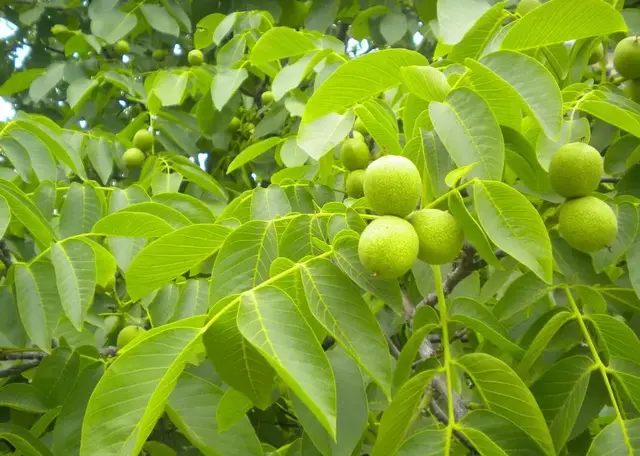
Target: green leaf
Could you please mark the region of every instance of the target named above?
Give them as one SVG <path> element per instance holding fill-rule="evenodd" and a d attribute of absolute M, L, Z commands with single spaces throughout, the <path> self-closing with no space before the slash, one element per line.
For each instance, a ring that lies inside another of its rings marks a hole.
<path fill-rule="evenodd" d="M 518 366 L 517 370 L 523 378 L 527 375 L 529 371 L 533 366 L 535 362 L 542 354 L 555 335 L 566 325 L 575 319 L 574 314 L 564 311 L 554 314 L 546 323 L 543 328 L 538 331 L 535 337 L 527 349 Z"/>
<path fill-rule="evenodd" d="M 342 141 L 352 129 L 354 118 L 352 111 L 349 111 L 343 115 L 335 113 L 330 113 L 324 116 L 309 122 L 302 123 L 298 132 L 297 139 L 297 145 L 310 156 L 318 161 L 321 158 Z"/>
<path fill-rule="evenodd" d="M 163 220 L 162 218 L 155 215 L 143 212 L 136 212 L 120 211 L 108 215 L 99 220 L 92 228 L 92 233 L 107 236 L 122 236 L 148 238 L 149 237 L 160 237 L 173 231 L 173 227 Z"/>
<path fill-rule="evenodd" d="M 271 403 L 271 395 L 275 384 L 274 380 L 275 372 L 271 366 L 248 340 L 243 337 L 238 328 L 237 318 L 239 298 L 231 298 L 224 302 L 236 301 L 233 308 L 228 311 L 216 316 L 214 322 L 204 335 L 203 339 L 208 355 L 216 371 L 225 382 L 245 395 L 259 408 L 266 409 Z M 219 349 L 224 346 L 224 350 Z"/>
<path fill-rule="evenodd" d="M 402 443 L 401 447 L 397 451 L 396 456 L 437 456 L 443 453 L 442 451 L 446 444 L 447 436 L 445 429 L 425 429 L 416 432 L 409 438 Z"/>
<path fill-rule="evenodd" d="M 153 299 L 153 301 L 146 306 L 149 320 L 152 327 L 155 327 L 163 325 L 172 320 L 178 320 L 172 318 L 174 314 L 179 298 L 179 293 L 178 286 L 173 283 L 166 285 L 159 290 Z"/>
<path fill-rule="evenodd" d="M 289 137 L 284 141 L 280 150 L 280 157 L 287 168 L 292 168 L 299 167 L 305 164 L 309 157 L 307 153 L 301 148 L 298 145 L 295 137 Z M 272 183 L 273 181 L 273 175 L 272 177 Z"/>
<path fill-rule="evenodd" d="M 18 141 L 14 138 L 10 137 L 5 137 L 0 140 L 0 146 L 4 155 L 9 159 L 10 163 L 23 181 L 27 183 L 32 180 L 32 167 L 29 155 L 25 147 Z"/>
<path fill-rule="evenodd" d="M 312 41 L 300 32 L 288 27 L 273 27 L 261 36 L 252 49 L 250 56 L 251 63 L 254 65 L 259 65 L 268 63 L 277 60 L 299 56 L 318 49 Z"/>
<path fill-rule="evenodd" d="M 66 66 L 66 62 L 57 62 L 50 65 L 45 72 L 40 75 L 36 78 L 32 80 L 29 91 L 29 95 L 33 102 L 37 102 L 41 100 L 62 80 Z"/>
<path fill-rule="evenodd" d="M 98 37 L 102 38 L 109 44 L 113 44 L 125 36 L 135 28 L 137 24 L 137 18 L 135 14 L 130 13 L 125 13 L 116 9 L 110 9 L 112 10 L 102 11 L 98 14 L 90 14 L 91 20 L 91 32 Z M 112 2 L 113 6 L 116 4 Z"/>
<path fill-rule="evenodd" d="M 60 243 L 53 244 L 51 248 L 51 260 L 55 270 L 58 290 L 63 309 L 70 321 L 78 331 L 82 331 L 86 315 L 93 302 L 94 293 L 96 284 L 96 258 L 93 248 L 81 240 L 71 239 Z"/>
<path fill-rule="evenodd" d="M 367 54 L 344 63 L 323 82 L 313 94 L 307 103 L 303 117 L 303 123 L 307 123 L 334 112 L 343 113 L 346 109 L 363 102 L 383 91 L 400 84 L 400 67 L 415 65 L 423 66 L 428 64 L 427 58 L 416 52 L 404 49 L 386 49 L 378 52 Z"/>
<path fill-rule="evenodd" d="M 178 37 L 180 31 L 178 23 L 162 6 L 150 4 L 142 4 L 140 7 L 141 12 L 151 27 L 159 32 Z"/>
<path fill-rule="evenodd" d="M 248 72 L 243 67 L 238 69 L 230 69 L 224 70 L 216 74 L 213 79 L 211 85 L 211 95 L 214 105 L 218 110 L 222 110 L 222 109 L 236 92 L 244 81 L 248 78 Z"/>
<path fill-rule="evenodd" d="M 113 153 L 116 153 L 116 145 L 111 143 L 104 138 L 90 138 L 85 149 L 92 166 L 99 176 L 102 183 L 106 185 L 108 183 L 113 171 L 114 163 Z"/>
<path fill-rule="evenodd" d="M 168 206 L 153 202 L 141 202 L 133 204 L 127 205 L 120 210 L 124 212 L 143 213 L 154 215 L 161 218 L 175 229 L 184 227 L 190 225 L 189 219 L 179 211 Z"/>
<path fill-rule="evenodd" d="M 444 103 L 432 102 L 429 106 L 429 111 L 435 130 L 456 163 L 460 167 L 480 162 L 471 172 L 471 176 L 486 179 L 501 180 L 504 166 L 504 143 L 499 126 L 489 107 L 483 99 L 467 88 L 458 88 L 448 94 Z"/>
<path fill-rule="evenodd" d="M 192 318 L 153 329 L 137 338 L 126 347 L 109 367 L 98 383 L 89 400 L 83 422 L 80 455 L 87 456 L 105 452 L 114 453 L 123 452 L 136 454 L 140 451 L 158 418 L 162 415 L 164 407 L 186 362 L 201 334 L 204 317 L 192 317 Z"/>
<path fill-rule="evenodd" d="M 335 375 L 337 396 L 337 424 L 336 441 L 326 432 L 308 409 L 296 396 L 291 397 L 295 412 L 304 429 L 323 456 L 351 456 L 358 444 L 366 427 L 368 416 L 367 396 L 365 388 L 366 384 L 361 371 L 349 356 L 340 347 L 326 352 Z"/>
<path fill-rule="evenodd" d="M 279 137 L 272 137 L 253 144 L 244 150 L 234 158 L 234 159 L 229 165 L 226 172 L 228 174 L 253 160 L 282 142 L 284 140 Z"/>
<path fill-rule="evenodd" d="M 596 456 L 606 454 L 634 454 L 640 451 L 640 442 L 635 437 L 640 431 L 640 418 L 629 420 L 615 420 L 607 426 L 594 438 L 586 456 Z"/>
<path fill-rule="evenodd" d="M 422 99 L 429 102 L 434 101 L 443 102 L 451 88 L 447 81 L 445 74 L 435 68 L 428 66 L 408 66 L 400 69 L 402 81 L 406 85 L 408 90 Z"/>
<path fill-rule="evenodd" d="M 277 73 L 273 81 L 271 88 L 276 101 L 280 100 L 288 92 L 296 88 L 321 60 L 331 53 L 330 49 L 321 51 L 312 51 L 307 54 L 300 57 L 296 62 L 290 63 Z"/>
<path fill-rule="evenodd" d="M 0 406 L 31 413 L 46 413 L 50 408 L 46 396 L 32 385 L 25 383 L 9 383 L 0 388 Z"/>
<path fill-rule="evenodd" d="M 130 297 L 135 300 L 156 289 L 199 264 L 217 251 L 231 230 L 227 227 L 220 225 L 207 225 L 203 224 L 184 227 L 166 235 L 149 244 L 138 253 L 129 266 L 126 276 L 127 287 Z"/>
<path fill-rule="evenodd" d="M 626 31 L 627 27 L 622 15 L 608 3 L 600 0 L 552 0 L 541 5 L 517 21 L 514 26 L 510 28 L 503 40 L 501 45 L 502 49 L 524 50 L 537 48 L 593 36 L 603 36 Z M 539 27 L 538 24 L 548 24 L 544 27 Z"/>
<path fill-rule="evenodd" d="M 298 261 L 308 255 L 313 255 L 319 252 L 314 242 L 314 238 L 323 239 L 322 227 L 318 218 L 312 215 L 300 215 L 291 220 L 279 239 L 279 256 L 287 258 L 294 261 Z"/>
<path fill-rule="evenodd" d="M 27 430 L 15 424 L 7 423 L 0 423 L 0 441 L 5 440 L 9 442 L 16 450 L 22 453 L 26 456 L 53 456 L 53 453 L 40 441 L 31 433 Z"/>
<path fill-rule="evenodd" d="M 153 82 L 153 88 L 152 90 L 155 96 L 161 100 L 163 106 L 169 106 L 180 105 L 184 99 L 187 87 L 189 77 L 188 73 L 177 74 L 169 71 L 160 71 L 154 79 Z"/>
<path fill-rule="evenodd" d="M 523 183 L 530 189 L 536 192 L 548 194 L 553 192 L 550 185 L 547 172 L 540 163 L 533 147 L 520 133 L 510 128 L 505 126 L 502 130 L 505 142 L 507 166 L 515 172 Z"/>
<path fill-rule="evenodd" d="M 640 365 L 640 342 L 637 336 L 629 326 L 613 317 L 605 314 L 592 314 L 587 317 L 590 321 L 594 323 L 599 336 L 599 341 L 606 351 L 609 358 L 614 358 L 626 360 Z"/>
<path fill-rule="evenodd" d="M 213 34 L 220 23 L 225 17 L 222 13 L 214 13 L 206 16 L 199 20 L 196 26 L 196 29 L 194 35 L 194 45 L 196 49 L 201 49 L 209 47 L 213 42 Z"/>
<path fill-rule="evenodd" d="M 58 323 L 59 318 L 62 313 L 62 305 L 59 297 L 53 265 L 47 261 L 38 261 L 28 266 L 21 264 L 14 265 L 16 292 L 16 299 L 21 320 L 25 330 L 32 342 L 44 351 L 50 351 L 53 332 Z"/>
<path fill-rule="evenodd" d="M 336 418 L 337 410 L 335 381 L 331 367 L 321 346 L 310 328 L 299 313 L 290 297 L 278 288 L 267 286 L 242 295 L 238 316 L 238 327 L 243 336 L 264 356 L 278 374 L 313 413 L 332 438 L 336 439 Z"/>
<path fill-rule="evenodd" d="M 418 414 L 418 409 L 425 389 L 429 387 L 430 382 L 437 373 L 435 370 L 427 370 L 416 375 L 404 384 L 394 397 L 388 407 L 385 411 L 380 422 L 377 438 L 373 447 L 372 456 L 384 456 L 394 454 L 402 443 L 411 426 L 416 419 Z"/>
<path fill-rule="evenodd" d="M 548 137 L 556 140 L 560 133 L 562 117 L 562 100 L 560 90 L 554 78 L 544 66 L 535 59 L 524 54 L 510 51 L 498 51 L 481 58 L 480 63 L 470 60 L 464 61 L 474 72 L 485 73 L 484 77 L 488 79 L 496 78 L 495 83 L 499 84 L 501 90 L 508 91 L 517 96 L 542 127 Z M 488 70 L 493 74 L 485 74 Z"/>
<path fill-rule="evenodd" d="M 12 72 L 8 79 L 0 86 L 0 96 L 4 97 L 18 93 L 28 89 L 34 79 L 41 75 L 46 70 L 42 68 L 33 68 L 20 71 L 16 71 Z"/>
<path fill-rule="evenodd" d="M 56 407 L 62 405 L 70 394 L 79 372 L 80 358 L 78 352 L 72 351 L 68 348 L 64 347 L 58 347 L 52 351 L 50 355 L 45 357 L 41 362 L 33 377 L 32 385 L 42 393 L 51 407 Z"/>
<path fill-rule="evenodd" d="M 553 443 L 542 413 L 530 391 L 518 376 L 507 364 L 489 355 L 481 353 L 474 353 L 465 355 L 455 360 L 455 364 L 461 367 L 468 373 L 483 399 L 485 407 L 491 411 L 509 420 L 519 427 L 536 440 L 546 453 L 553 453 Z"/>
<path fill-rule="evenodd" d="M 3 237 L 9 224 L 11 220 L 11 213 L 9 205 L 7 201 L 4 197 L 0 196 L 0 238 Z"/>
<path fill-rule="evenodd" d="M 361 297 L 360 291 L 340 270 L 336 265 L 325 259 L 319 259 L 302 265 L 302 276 L 305 293 L 312 313 L 347 352 L 380 387 L 385 394 L 389 397 L 391 381 L 391 367 L 386 340 L 378 323 L 368 306 Z"/>
<path fill-rule="evenodd" d="M 467 208 L 459 192 L 455 190 L 449 198 L 449 210 L 462 227 L 466 237 L 469 241 L 476 249 L 481 257 L 491 266 L 501 269 L 502 265 L 495 255 L 492 247 L 485 233 L 476 220 L 471 214 Z"/>
<path fill-rule="evenodd" d="M 178 193 L 171 194 L 153 195 L 153 201 L 169 207 L 183 214 L 188 220 L 194 224 L 211 224 L 215 222 L 215 217 L 210 209 L 205 203 L 194 197 L 186 194 Z"/>
<path fill-rule="evenodd" d="M 461 41 L 456 44 L 447 57 L 451 60 L 463 63 L 466 58 L 477 59 L 485 49 L 502 24 L 505 15 L 504 8 L 508 2 L 498 2 L 484 13 L 464 35 Z"/>
<path fill-rule="evenodd" d="M 227 236 L 219 251 L 213 268 L 209 300 L 212 305 L 217 303 L 222 298 L 249 290 L 269 278 L 269 270 L 271 263 L 278 255 L 278 240 L 274 223 L 255 220 L 242 225 Z"/>
<path fill-rule="evenodd" d="M 253 404 L 249 398 L 234 388 L 230 387 L 225 391 L 220 400 L 216 412 L 216 417 L 218 429 L 223 432 L 231 428 L 236 423 L 246 417 L 246 413 L 253 407 Z"/>
<path fill-rule="evenodd" d="M 411 375 L 413 368 L 413 364 L 416 360 L 416 356 L 420 349 L 423 345 L 429 333 L 433 332 L 439 326 L 436 322 L 423 325 L 416 329 L 402 349 L 397 360 L 393 376 L 393 388 L 392 392 L 394 396 Z"/>
<path fill-rule="evenodd" d="M 355 232 L 344 235 L 338 235 L 333 241 L 333 251 L 334 257 L 338 265 L 358 286 L 380 298 L 392 309 L 398 314 L 402 314 L 402 297 L 399 285 L 397 280 L 385 280 L 377 278 L 366 272 L 359 259 L 357 247 L 358 245 L 358 239 Z"/>
<path fill-rule="evenodd" d="M 55 240 L 56 236 L 51 226 L 35 204 L 32 203 L 19 188 L 7 181 L 2 180 L 0 183 L 0 194 L 8 204 L 12 214 L 19 222 L 26 227 L 40 246 L 47 246 Z"/>
<path fill-rule="evenodd" d="M 218 198 L 226 202 L 227 196 L 225 189 L 209 174 L 204 171 L 198 166 L 190 161 L 188 158 L 172 154 L 169 159 L 170 159 L 172 169 L 183 176 L 188 180 L 194 183 L 203 189 L 210 192 Z"/>
<path fill-rule="evenodd" d="M 449 314 L 449 318 L 454 321 L 457 321 L 473 329 L 479 333 L 501 349 L 515 356 L 522 356 L 524 350 L 509 339 L 506 329 L 502 325 L 488 309 L 473 299 L 462 297 L 454 299 Z"/>
<path fill-rule="evenodd" d="M 255 220 L 263 220 L 268 221 L 276 219 L 291 212 L 291 205 L 285 192 L 279 185 L 271 185 L 266 188 L 256 186 L 251 203 L 251 218 Z"/>
<path fill-rule="evenodd" d="M 491 240 L 500 248 L 530 269 L 539 277 L 547 283 L 551 283 L 552 277 L 552 255 L 551 244 L 547 230 L 539 214 L 530 202 L 520 193 L 504 183 L 491 181 L 474 184 L 474 201 L 481 225 Z"/>
<path fill-rule="evenodd" d="M 78 78 L 69 85 L 66 92 L 67 98 L 67 102 L 76 113 L 79 110 L 90 95 L 94 88 L 98 86 L 99 82 L 94 79 L 82 78 Z"/>
<path fill-rule="evenodd" d="M 80 448 L 80 438 L 82 423 L 90 396 L 102 375 L 104 371 L 104 367 L 102 363 L 97 362 L 88 365 L 82 370 L 67 399 L 63 405 L 57 418 L 53 432 L 53 449 L 56 454 L 64 453 L 78 456 Z"/>
<path fill-rule="evenodd" d="M 563 448 L 569 437 L 578 415 L 586 394 L 590 378 L 595 362 L 589 357 L 577 355 L 562 360 L 555 364 L 548 370 L 543 375 L 531 388 L 533 394 L 543 413 L 548 424 L 555 447 L 559 451 Z"/>
<path fill-rule="evenodd" d="M 467 32 L 485 12 L 490 7 L 486 2 L 478 0 L 473 0 L 463 4 L 455 0 L 438 0 L 437 16 L 440 33 L 440 41 L 449 45 L 453 45 L 461 41 Z"/>
<path fill-rule="evenodd" d="M 67 166 L 82 179 L 86 180 L 87 178 L 83 163 L 78 151 L 72 148 L 65 140 L 65 138 L 61 137 L 57 125 L 53 123 L 46 117 L 32 117 L 13 121 L 10 125 L 12 129 L 14 128 L 26 130 L 45 144 L 50 153 Z"/>
<path fill-rule="evenodd" d="M 522 453 L 533 456 L 542 455 L 556 454 L 545 450 L 529 434 L 509 420 L 497 414 L 487 410 L 475 410 L 464 417 L 456 426 L 459 430 L 470 442 L 480 454 L 492 454 L 511 455 Z"/>
<path fill-rule="evenodd" d="M 97 191 L 93 186 L 86 184 L 80 184 L 75 182 L 70 185 L 62 207 L 60 221 L 60 232 L 63 239 L 68 237 L 91 232 L 93 225 L 102 217 L 103 213 L 102 202 Z"/>
<path fill-rule="evenodd" d="M 390 109 L 381 100 L 375 99 L 367 101 L 360 105 L 355 107 L 354 111 L 362 121 L 370 134 L 384 153 L 395 155 L 402 155 L 402 148 L 399 141 L 399 135 L 397 121 L 390 112 Z"/>
<path fill-rule="evenodd" d="M 209 302 L 208 296 L 209 292 L 209 281 L 203 278 L 187 280 L 185 284 L 180 284 L 180 292 L 179 299 L 176 305 L 174 313 L 172 317 L 172 321 L 176 321 L 193 316 L 201 315 L 206 313 L 208 308 Z"/>
<path fill-rule="evenodd" d="M 167 406 L 167 413 L 169 417 L 183 435 L 204 454 L 219 455 L 263 455 L 260 443 L 247 417 L 242 418 L 227 430 L 223 432 L 219 429 L 216 416 L 220 409 L 223 392 L 219 387 L 203 378 L 185 371 L 180 377 L 174 390 L 171 394 Z"/>

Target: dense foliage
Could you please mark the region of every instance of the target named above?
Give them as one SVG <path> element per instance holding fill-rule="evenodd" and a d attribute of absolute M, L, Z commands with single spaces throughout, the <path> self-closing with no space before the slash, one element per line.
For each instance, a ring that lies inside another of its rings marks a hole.
<path fill-rule="evenodd" d="M 0 453 L 31 455 L 153 455 L 287 456 L 548 455 L 640 454 L 640 109 L 640 16 L 633 0 L 415 0 L 214 1 L 210 0 L 0 0 L 1 25 L 13 34 L 1 42 L 0 95 L 16 111 L 0 128 Z"/>

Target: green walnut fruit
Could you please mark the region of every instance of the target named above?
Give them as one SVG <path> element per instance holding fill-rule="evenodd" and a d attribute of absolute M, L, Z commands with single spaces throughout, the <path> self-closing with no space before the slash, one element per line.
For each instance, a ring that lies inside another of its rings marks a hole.
<path fill-rule="evenodd" d="M 422 186 L 420 174 L 413 162 L 404 156 L 388 155 L 380 158 L 369 165 L 365 172 L 363 187 L 364 193 L 373 209 L 381 215 L 395 215 L 401 217 L 405 217 L 414 211 L 420 199 Z"/>
<path fill-rule="evenodd" d="M 345 168 L 349 171 L 366 168 L 369 163 L 370 155 L 368 147 L 364 141 L 354 138 L 348 138 L 343 143 L 340 149 L 340 159 Z"/>
<path fill-rule="evenodd" d="M 369 224 L 361 234 L 358 245 L 358 256 L 365 269 L 377 277 L 385 279 L 393 279 L 401 276 L 408 272 L 417 257 L 419 248 L 418 236 L 410 223 L 403 219 L 392 216 L 382 216 Z"/>
<path fill-rule="evenodd" d="M 267 91 L 263 93 L 262 92 L 261 99 L 262 105 L 267 105 L 274 102 L 275 99 L 273 94 L 271 91 Z"/>
<path fill-rule="evenodd" d="M 242 124 L 241 120 L 237 117 L 233 117 L 229 123 L 228 126 L 228 131 L 231 132 L 236 132 L 241 128 Z"/>
<path fill-rule="evenodd" d="M 600 43 L 594 50 L 591 55 L 589 59 L 588 64 L 591 65 L 598 63 L 602 58 L 604 54 L 604 47 L 602 43 Z"/>
<path fill-rule="evenodd" d="M 202 51 L 195 49 L 191 50 L 188 54 L 188 61 L 189 65 L 193 66 L 197 66 L 201 65 L 204 61 L 204 56 L 202 52 Z"/>
<path fill-rule="evenodd" d="M 516 9 L 516 13 L 521 14 L 519 15 L 523 16 L 529 13 L 534 9 L 541 5 L 541 2 L 538 0 L 524 0 L 520 1 Z"/>
<path fill-rule="evenodd" d="M 140 167 L 143 163 L 145 159 L 145 155 L 143 151 L 138 148 L 134 147 L 126 150 L 123 156 L 123 159 L 126 166 L 130 168 L 135 168 Z"/>
<path fill-rule="evenodd" d="M 577 250 L 588 253 L 597 251 L 610 245 L 616 237 L 618 228 L 616 215 L 609 205 L 594 196 L 586 196 L 581 198 L 566 201 L 560 208 L 558 229 L 561 236 L 570 246 Z"/>
<path fill-rule="evenodd" d="M 164 60 L 166 56 L 166 51 L 162 49 L 155 49 L 152 54 L 152 58 L 157 61 L 159 62 Z"/>
<path fill-rule="evenodd" d="M 121 55 L 126 54 L 130 51 L 130 47 L 128 42 L 124 40 L 120 40 L 115 43 L 114 48 L 114 49 L 116 53 Z"/>
<path fill-rule="evenodd" d="M 423 261 L 429 264 L 438 265 L 452 262 L 458 255 L 462 247 L 464 239 L 464 235 L 462 229 L 454 218 L 449 212 L 436 209 L 423 209 L 413 213 L 408 217 L 408 221 L 412 224 L 418 236 L 419 242 L 419 250 L 418 257 Z"/>
<path fill-rule="evenodd" d="M 123 348 L 130 343 L 137 337 L 141 334 L 145 333 L 147 331 L 143 328 L 138 326 L 130 325 L 123 328 L 118 335 L 116 344 L 119 350 Z"/>
<path fill-rule="evenodd" d="M 357 118 L 354 124 L 354 130 L 362 135 L 365 135 L 367 132 L 366 128 L 364 124 L 360 118 Z"/>
<path fill-rule="evenodd" d="M 550 183 L 555 192 L 565 197 L 570 198 L 584 196 L 594 191 L 598 186 L 604 171 L 603 166 L 603 160 L 599 152 L 594 148 L 585 143 L 578 142 L 567 144 L 559 148 L 554 155 L 549 166 L 549 177 Z"/>
<path fill-rule="evenodd" d="M 625 78 L 630 79 L 635 79 L 640 78 L 640 41 L 638 36 L 631 36 L 620 41 L 614 50 L 613 59 L 614 66 L 618 73 Z"/>
<path fill-rule="evenodd" d="M 136 132 L 133 138 L 133 143 L 134 147 L 139 149 L 143 151 L 149 150 L 151 147 L 154 139 L 152 133 L 145 129 L 141 129 Z"/>
<path fill-rule="evenodd" d="M 352 198 L 360 198 L 364 195 L 363 188 L 363 182 L 365 171 L 361 169 L 350 172 L 346 180 L 346 191 L 348 196 Z"/>
<path fill-rule="evenodd" d="M 62 24 L 56 24 L 51 27 L 51 32 L 54 36 L 57 35 L 64 33 L 69 32 L 69 31 L 68 27 Z"/>
<path fill-rule="evenodd" d="M 625 81 L 623 89 L 629 98 L 638 103 L 640 103 L 640 79 L 629 80 Z"/>

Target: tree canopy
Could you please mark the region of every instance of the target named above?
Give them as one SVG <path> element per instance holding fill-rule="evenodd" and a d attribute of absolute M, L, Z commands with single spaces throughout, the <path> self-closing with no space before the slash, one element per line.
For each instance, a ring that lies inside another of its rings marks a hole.
<path fill-rule="evenodd" d="M 0 454 L 33 455 L 267 456 L 570 455 L 640 454 L 640 83 L 640 13 L 635 0 L 215 0 L 0 0 L 0 212 Z"/>

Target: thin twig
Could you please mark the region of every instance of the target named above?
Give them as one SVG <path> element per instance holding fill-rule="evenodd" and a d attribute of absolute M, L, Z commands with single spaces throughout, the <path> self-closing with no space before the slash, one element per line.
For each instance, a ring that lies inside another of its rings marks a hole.
<path fill-rule="evenodd" d="M 6 269 L 9 269 L 13 262 L 12 260 L 10 251 L 5 239 L 0 239 L 0 260 L 4 265 Z"/>
<path fill-rule="evenodd" d="M 0 371 L 0 378 L 18 375 L 25 371 L 38 366 L 42 360 L 48 356 L 47 352 L 35 350 L 25 351 L 0 350 L 0 361 L 15 361 L 24 360 L 23 363 L 1 370 Z M 117 352 L 117 347 L 113 346 L 108 346 L 99 350 L 100 357 L 108 358 L 116 356 Z"/>
<path fill-rule="evenodd" d="M 463 253 L 457 265 L 447 276 L 444 281 L 443 286 L 445 295 L 449 295 L 458 284 L 472 273 L 477 270 L 487 266 L 486 261 L 481 259 L 475 261 L 474 257 L 476 252 L 475 248 L 468 244 L 463 247 Z M 438 302 L 437 294 L 434 292 L 426 296 L 415 308 L 425 305 L 434 306 Z M 498 259 L 506 256 L 506 253 L 498 249 L 495 254 Z"/>
<path fill-rule="evenodd" d="M 391 355 L 396 359 L 398 359 L 400 355 L 400 349 L 399 349 L 391 338 L 391 337 L 387 335 L 386 337 Z"/>
<path fill-rule="evenodd" d="M 436 402 L 435 399 L 432 399 L 429 404 L 429 408 L 434 417 L 443 424 L 448 425 L 449 421 L 447 414 L 444 412 Z M 474 454 L 479 454 L 473 445 L 463 434 L 458 431 L 454 429 L 453 433 L 460 442 L 468 449 Z"/>
<path fill-rule="evenodd" d="M 620 178 L 610 177 L 608 178 L 606 177 L 601 179 L 601 183 L 611 183 L 615 184 L 619 182 L 620 180 Z"/>
<path fill-rule="evenodd" d="M 28 370 L 38 366 L 41 360 L 29 360 L 31 361 L 26 361 L 18 365 L 13 366 L 6 369 L 0 370 L 0 378 L 8 377 L 18 375 Z"/>

